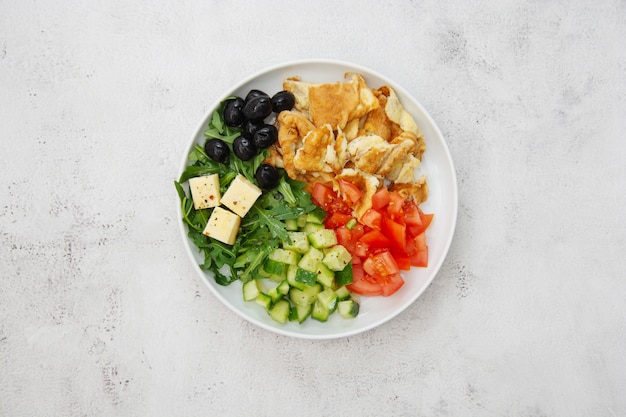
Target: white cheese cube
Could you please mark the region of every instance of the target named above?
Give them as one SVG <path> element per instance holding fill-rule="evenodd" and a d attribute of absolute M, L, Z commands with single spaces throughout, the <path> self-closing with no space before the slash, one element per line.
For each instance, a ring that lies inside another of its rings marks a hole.
<path fill-rule="evenodd" d="M 197 210 L 220 206 L 220 195 L 219 178 L 218 174 L 212 174 L 210 175 L 196 177 L 189 179 L 189 186 L 192 196 L 194 207 Z"/>
<path fill-rule="evenodd" d="M 244 217 L 256 201 L 262 195 L 262 190 L 242 175 L 238 174 L 232 182 L 227 190 L 221 198 L 221 203 L 237 214 L 241 217 Z"/>
<path fill-rule="evenodd" d="M 231 245 L 235 242 L 241 221 L 241 218 L 237 215 L 227 210 L 217 206 L 213 211 L 203 232 L 203 234 L 209 237 Z"/>

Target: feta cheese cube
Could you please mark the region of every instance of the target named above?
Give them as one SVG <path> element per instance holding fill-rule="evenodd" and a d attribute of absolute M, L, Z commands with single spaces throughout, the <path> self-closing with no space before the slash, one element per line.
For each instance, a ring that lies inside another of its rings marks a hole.
<path fill-rule="evenodd" d="M 212 174 L 210 175 L 196 177 L 189 179 L 189 186 L 195 209 L 198 210 L 220 206 L 220 195 L 219 178 L 218 174 Z"/>
<path fill-rule="evenodd" d="M 239 216 L 227 210 L 217 206 L 213 211 L 203 232 L 203 234 L 209 237 L 231 245 L 235 243 L 241 220 Z"/>
<path fill-rule="evenodd" d="M 242 175 L 239 173 L 231 183 L 221 199 L 221 203 L 237 214 L 241 217 L 245 216 L 256 201 L 262 194 L 262 190 Z"/>

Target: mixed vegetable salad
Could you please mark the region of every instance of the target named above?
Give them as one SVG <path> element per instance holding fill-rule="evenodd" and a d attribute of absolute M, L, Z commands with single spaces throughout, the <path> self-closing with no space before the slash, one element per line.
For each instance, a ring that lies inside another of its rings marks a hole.
<path fill-rule="evenodd" d="M 356 317 L 359 312 L 359 296 L 391 296 L 405 283 L 399 271 L 428 266 L 428 249 L 425 232 L 434 215 L 424 213 L 414 202 L 382 186 L 372 198 L 372 206 L 358 219 L 353 216 L 353 205 L 364 197 L 360 190 L 348 181 L 339 180 L 339 192 L 319 183 L 307 184 L 291 179 L 284 170 L 265 163 L 270 153 L 269 148 L 277 143 L 277 128 L 271 123 L 275 115 L 294 106 L 294 96 L 285 90 L 271 96 L 259 90 L 251 90 L 246 97 L 227 97 L 210 117 L 203 146 L 195 145 L 189 155 L 189 164 L 175 183 L 189 237 L 204 257 L 201 269 L 211 271 L 217 284 L 225 286 L 241 280 L 244 300 L 257 303 L 267 310 L 272 319 L 280 323 L 291 321 L 301 323 L 310 318 L 324 322 L 335 312 L 346 318 Z"/>

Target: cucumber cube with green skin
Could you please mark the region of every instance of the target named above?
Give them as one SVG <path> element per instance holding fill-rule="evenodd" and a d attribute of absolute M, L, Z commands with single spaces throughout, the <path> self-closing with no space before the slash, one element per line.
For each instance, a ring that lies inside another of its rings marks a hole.
<path fill-rule="evenodd" d="M 290 288 L 289 283 L 285 280 L 280 283 L 279 284 L 276 288 L 279 294 L 286 295 L 288 294 Z"/>
<path fill-rule="evenodd" d="M 328 250 L 325 255 L 323 259 L 324 264 L 334 271 L 341 271 L 352 261 L 352 256 L 344 246 L 340 245 L 335 245 Z"/>
<path fill-rule="evenodd" d="M 270 307 L 272 304 L 272 299 L 269 295 L 262 292 L 260 292 L 255 299 L 255 302 L 262 306 L 267 310 L 269 311 Z"/>
<path fill-rule="evenodd" d="M 348 290 L 346 286 L 341 286 L 335 290 L 336 296 L 337 294 L 337 298 L 338 302 L 348 300 L 351 298 L 351 294 L 349 290 Z"/>
<path fill-rule="evenodd" d="M 324 220 L 326 217 L 326 212 L 322 209 L 318 207 L 316 209 L 311 212 L 307 214 L 306 220 L 309 224 L 310 223 L 322 224 Z"/>
<path fill-rule="evenodd" d="M 317 282 L 328 288 L 333 288 L 335 284 L 335 273 L 326 266 L 323 262 L 319 262 L 317 266 Z"/>
<path fill-rule="evenodd" d="M 307 215 L 305 214 L 301 215 L 295 220 L 297 221 L 298 229 L 301 229 L 306 225 L 307 221 Z"/>
<path fill-rule="evenodd" d="M 286 264 L 293 265 L 297 264 L 300 258 L 300 254 L 293 250 L 289 250 L 280 248 L 276 248 L 269 254 L 268 258 L 272 260 Z"/>
<path fill-rule="evenodd" d="M 307 234 L 308 234 L 312 233 L 316 231 L 325 229 L 325 228 L 323 224 L 311 223 L 307 222 L 300 230 L 301 231 Z"/>
<path fill-rule="evenodd" d="M 324 255 L 322 251 L 313 247 L 311 247 L 309 251 L 303 255 L 299 262 L 298 261 L 298 266 L 303 269 L 313 272 L 317 272 L 317 264 L 324 259 Z"/>
<path fill-rule="evenodd" d="M 280 282 L 286 278 L 289 265 L 272 259 L 268 258 L 263 265 L 263 270 L 266 275 L 266 277 L 276 282 Z"/>
<path fill-rule="evenodd" d="M 298 224 L 296 219 L 287 219 L 285 220 L 286 230 L 291 231 L 297 231 L 298 229 Z"/>
<path fill-rule="evenodd" d="M 290 303 L 286 300 L 280 300 L 270 307 L 269 312 L 272 319 L 277 322 L 283 324 L 286 322 L 290 315 L 291 307 Z"/>
<path fill-rule="evenodd" d="M 291 288 L 289 292 L 289 298 L 294 304 L 299 305 L 309 305 L 313 303 L 316 299 L 317 294 L 321 293 L 321 285 L 317 284 L 313 286 L 307 287 L 302 290 L 295 288 Z"/>
<path fill-rule="evenodd" d="M 265 265 L 261 265 L 258 270 L 258 275 L 264 278 L 268 278 L 271 276 L 265 271 L 264 266 Z"/>
<path fill-rule="evenodd" d="M 330 314 L 330 310 L 325 307 L 319 300 L 316 300 L 313 305 L 312 311 L 311 314 L 311 318 L 312 318 L 321 322 L 325 322 L 327 321 Z"/>
<path fill-rule="evenodd" d="M 289 320 L 292 321 L 296 321 L 301 324 L 308 318 L 311 313 L 313 307 L 312 304 L 303 305 L 299 305 L 295 304 L 292 308 Z"/>
<path fill-rule="evenodd" d="M 317 273 L 300 268 L 299 267 L 296 273 L 295 280 L 304 284 L 308 286 L 310 286 L 314 285 L 317 281 Z"/>
<path fill-rule="evenodd" d="M 303 232 L 288 232 L 288 236 L 290 237 L 291 242 L 283 242 L 283 248 L 287 250 L 291 250 L 297 252 L 301 254 L 308 252 L 310 245 L 308 239 L 307 234 Z"/>
<path fill-rule="evenodd" d="M 253 279 L 243 284 L 242 289 L 243 293 L 243 297 L 245 301 L 251 301 L 256 299 L 261 292 L 257 280 Z"/>
<path fill-rule="evenodd" d="M 331 288 L 327 288 L 317 294 L 317 300 L 327 309 L 331 312 L 335 310 L 337 303 L 337 295 Z"/>
<path fill-rule="evenodd" d="M 352 261 L 340 271 L 336 271 L 335 276 L 335 282 L 338 287 L 341 287 L 353 283 L 353 274 Z"/>
<path fill-rule="evenodd" d="M 270 297 L 272 299 L 272 303 L 276 302 L 288 294 L 290 287 L 287 281 L 283 280 L 275 287 L 270 289 L 267 293 Z"/>
<path fill-rule="evenodd" d="M 286 279 L 289 285 L 294 288 L 302 290 L 307 286 L 303 283 L 296 280 L 296 275 L 298 271 L 300 268 L 296 265 L 289 265 Z"/>
<path fill-rule="evenodd" d="M 337 306 L 337 310 L 343 318 L 354 318 L 358 315 L 359 311 L 359 304 L 353 300 L 344 300 L 338 302 Z"/>
<path fill-rule="evenodd" d="M 308 239 L 312 246 L 319 249 L 324 248 L 329 248 L 338 244 L 337 239 L 334 230 L 324 228 L 311 233 L 308 235 Z"/>
<path fill-rule="evenodd" d="M 271 298 L 271 302 L 274 303 L 283 298 L 283 294 L 280 294 L 278 291 L 277 287 L 275 287 L 268 290 L 267 295 Z"/>

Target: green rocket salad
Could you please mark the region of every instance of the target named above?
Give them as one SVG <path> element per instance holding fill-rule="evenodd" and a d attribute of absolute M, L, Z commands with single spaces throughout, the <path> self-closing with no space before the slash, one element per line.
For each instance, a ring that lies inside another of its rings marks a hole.
<path fill-rule="evenodd" d="M 189 155 L 189 164 L 175 184 L 181 203 L 183 218 L 188 227 L 188 234 L 194 244 L 204 254 L 204 262 L 199 266 L 204 270 L 211 271 L 214 275 L 216 282 L 221 285 L 227 285 L 239 279 L 244 283 L 254 278 L 272 251 L 290 239 L 286 229 L 285 220 L 296 219 L 304 214 L 321 210 L 312 202 L 310 194 L 302 190 L 306 184 L 290 179 L 281 169 L 278 186 L 272 190 L 264 192 L 241 222 L 236 241 L 233 245 L 228 245 L 205 236 L 202 232 L 207 223 L 209 216 L 208 210 L 195 210 L 192 201 L 182 185 L 191 178 L 203 175 L 219 174 L 220 192 L 225 192 L 232 180 L 240 173 L 253 182 L 256 169 L 269 154 L 268 150 L 262 150 L 254 157 L 247 161 L 232 157 L 226 164 L 216 162 L 209 157 L 201 146 L 195 145 Z M 205 134 L 206 139 L 215 138 L 220 139 L 229 144 L 240 134 L 240 129 L 227 126 L 224 122 L 222 114 L 224 102 L 213 114 Z M 230 273 L 224 273 L 225 267 Z"/>

